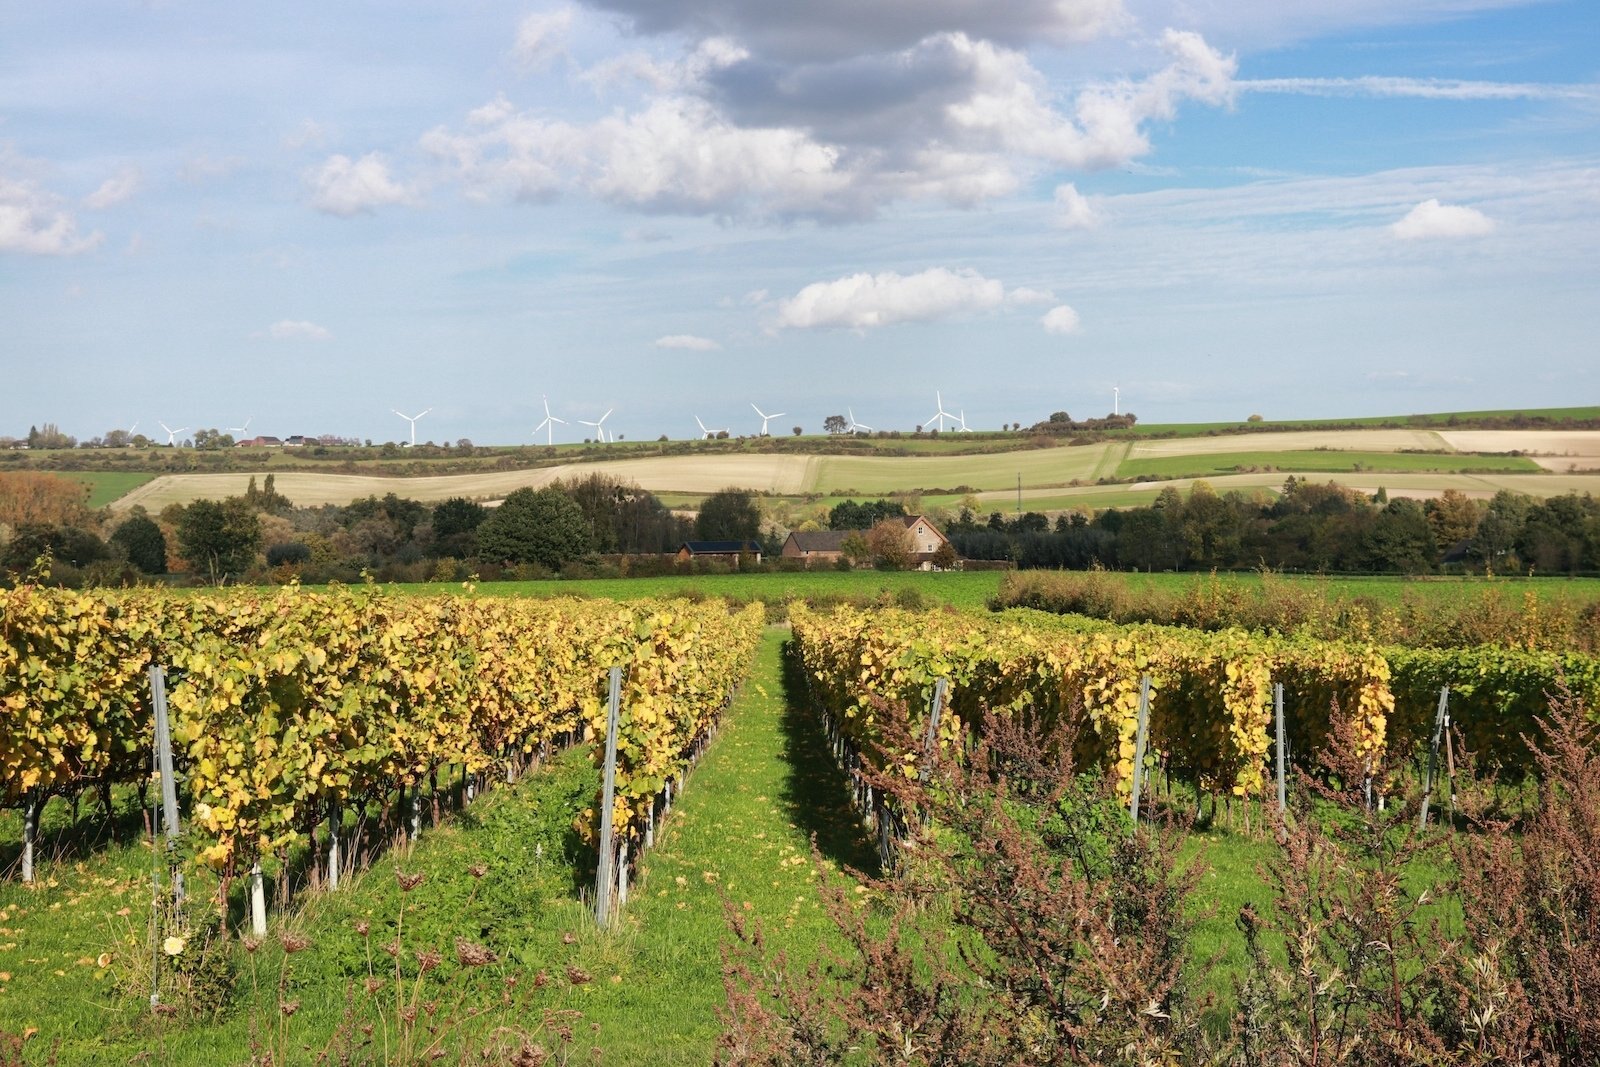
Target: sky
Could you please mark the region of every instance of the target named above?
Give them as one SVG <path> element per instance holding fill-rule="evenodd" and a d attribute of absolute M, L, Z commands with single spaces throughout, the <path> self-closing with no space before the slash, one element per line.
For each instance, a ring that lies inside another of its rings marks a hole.
<path fill-rule="evenodd" d="M 1591 0 L 842 0 L 584 0 L 566 4 L 404 0 L 243 5 L 174 1 L 0 2 L 0 435 L 50 421 L 82 439 L 133 426 L 164 440 L 160 426 L 404 440 L 415 412 L 419 441 L 531 442 L 547 396 L 555 441 L 583 439 L 607 409 L 606 431 L 630 440 L 760 428 L 753 404 L 810 433 L 847 408 L 863 426 L 912 430 L 941 406 L 975 429 L 1111 411 L 1114 393 L 1145 422 L 1335 417 L 1600 403 L 1600 7 Z"/>

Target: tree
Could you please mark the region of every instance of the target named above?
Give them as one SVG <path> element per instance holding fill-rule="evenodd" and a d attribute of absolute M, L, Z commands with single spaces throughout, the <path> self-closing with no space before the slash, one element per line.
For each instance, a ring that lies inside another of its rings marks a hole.
<path fill-rule="evenodd" d="M 145 574 L 158 575 L 167 573 L 167 550 L 166 539 L 158 524 L 141 511 L 125 520 L 111 535 L 111 542 L 122 549 L 131 564 Z"/>
<path fill-rule="evenodd" d="M 1432 531 L 1422 507 L 1415 500 L 1399 498 L 1390 502 L 1377 516 L 1366 538 L 1366 564 L 1373 569 L 1415 574 L 1428 571 L 1439 553 Z"/>
<path fill-rule="evenodd" d="M 1439 548 L 1446 550 L 1463 540 L 1473 537 L 1484 509 L 1478 503 L 1457 489 L 1449 488 L 1438 498 L 1427 501 L 1423 507 Z"/>
<path fill-rule="evenodd" d="M 85 484 L 56 474 L 28 471 L 0 472 L 0 523 L 16 527 L 27 524 L 80 525 L 89 519 L 86 504 L 88 488 Z"/>
<path fill-rule="evenodd" d="M 836 415 L 831 415 L 826 417 L 823 423 L 825 432 L 831 435 L 843 434 L 848 428 L 848 422 L 844 416 Z"/>
<path fill-rule="evenodd" d="M 105 543 L 93 532 L 75 527 L 44 524 L 33 524 L 20 527 L 5 550 L 4 564 L 8 569 L 20 571 L 29 568 L 39 557 L 47 555 L 54 559 L 76 567 L 83 567 L 109 557 L 110 553 Z"/>
<path fill-rule="evenodd" d="M 748 490 L 731 487 L 710 495 L 702 504 L 695 521 L 695 537 L 700 540 L 756 540 L 760 538 L 762 518 L 761 511 Z"/>
<path fill-rule="evenodd" d="M 910 566 L 915 554 L 915 541 L 910 531 L 903 522 L 896 519 L 883 519 L 871 528 L 865 536 L 866 542 L 875 566 L 885 570 L 903 570 Z"/>
<path fill-rule="evenodd" d="M 957 553 L 950 541 L 942 541 L 933 554 L 932 559 L 933 566 L 942 571 L 947 571 L 953 569 L 959 561 Z"/>
<path fill-rule="evenodd" d="M 797 437 L 803 435 L 803 426 L 797 425 L 792 428 L 792 434 Z"/>
<path fill-rule="evenodd" d="M 841 557 L 853 565 L 862 565 L 871 561 L 871 550 L 864 535 L 858 532 L 853 532 L 841 542 Z"/>
<path fill-rule="evenodd" d="M 460 558 L 466 558 L 474 553 L 477 530 L 486 519 L 489 512 L 481 504 L 462 497 L 455 497 L 443 501 L 434 508 L 432 522 L 436 548 L 439 554 Z"/>
<path fill-rule="evenodd" d="M 536 491 L 527 487 L 512 492 L 477 529 L 478 553 L 482 559 L 508 563 L 537 563 L 553 570 L 588 553 L 590 549 L 589 525 L 580 506 L 560 489 L 549 487 Z"/>
<path fill-rule="evenodd" d="M 181 556 L 197 571 L 208 574 L 214 582 L 242 572 L 253 564 L 263 541 L 258 514 L 243 497 L 232 497 L 222 501 L 198 500 L 184 508 L 176 526 Z"/>
<path fill-rule="evenodd" d="M 905 507 L 901 502 L 884 499 L 859 503 L 853 500 L 843 501 L 829 511 L 828 528 L 832 530 L 867 530 L 883 518 L 907 515 Z"/>

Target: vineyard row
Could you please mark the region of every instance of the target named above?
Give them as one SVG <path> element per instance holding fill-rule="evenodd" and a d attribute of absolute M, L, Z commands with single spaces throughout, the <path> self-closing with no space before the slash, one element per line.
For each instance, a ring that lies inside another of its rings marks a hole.
<path fill-rule="evenodd" d="M 6 804 L 35 805 L 44 798 L 117 782 L 139 782 L 149 774 L 153 724 L 148 668 L 158 664 L 168 671 L 167 699 L 178 772 L 202 862 L 223 870 L 286 850 L 343 805 L 415 787 L 443 767 L 458 766 L 473 774 L 538 751 L 561 737 L 605 738 L 608 668 L 623 668 L 613 825 L 622 840 L 638 835 L 665 785 L 681 775 L 692 751 L 714 725 L 751 658 L 764 619 L 759 604 L 732 615 L 721 602 L 532 600 L 394 596 L 375 589 L 240 591 L 181 597 L 151 591 L 79 592 L 24 587 L 0 592 L 0 781 Z"/>
<path fill-rule="evenodd" d="M 957 745 L 988 710 L 1029 710 L 1045 723 L 1081 708 L 1093 728 L 1084 735 L 1099 751 L 1082 754 L 1101 762 L 1124 788 L 1132 775 L 1141 675 L 1151 676 L 1149 743 L 1170 772 L 1193 779 L 1204 790 L 1259 797 L 1267 787 L 1273 682 L 1284 684 L 1289 750 L 1305 761 L 1324 746 L 1337 718 L 1343 719 L 1358 756 L 1377 768 L 1385 754 L 1408 755 L 1427 743 L 1441 687 L 1449 685 L 1451 718 L 1469 751 L 1488 766 L 1520 773 L 1530 765 L 1524 738 L 1538 734 L 1535 718 L 1546 713 L 1546 695 L 1565 685 L 1592 706 L 1600 695 L 1600 661 L 1588 656 L 1488 647 L 1458 649 L 1386 647 L 1229 631 L 1206 632 L 1156 625 L 1122 626 L 1028 612 L 994 616 L 839 609 L 826 615 L 797 606 L 790 610 L 800 662 L 813 694 L 859 748 L 882 752 L 889 736 L 921 738 L 927 733 L 926 712 L 936 679 L 948 679 L 948 713 L 937 721 L 940 744 Z M 886 752 L 885 758 L 915 762 L 918 752 Z M 881 720 L 884 715 L 905 716 L 892 730 Z"/>

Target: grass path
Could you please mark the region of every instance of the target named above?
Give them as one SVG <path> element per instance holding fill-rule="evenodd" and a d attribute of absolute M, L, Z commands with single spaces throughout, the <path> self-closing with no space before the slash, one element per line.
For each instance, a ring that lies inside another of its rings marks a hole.
<path fill-rule="evenodd" d="M 809 851 L 813 833 L 826 860 L 866 869 L 875 861 L 847 803 L 847 794 L 812 718 L 784 700 L 781 649 L 788 631 L 773 628 L 764 637 L 752 675 L 736 701 L 722 731 L 694 773 L 633 890 L 622 930 L 593 942 L 597 975 L 583 1012 L 602 1027 L 599 1038 L 609 1064 L 707 1064 L 719 1028 L 715 1013 L 724 1000 L 719 946 L 728 936 L 723 900 L 758 917 L 774 947 L 808 960 L 833 928 L 819 906 Z"/>

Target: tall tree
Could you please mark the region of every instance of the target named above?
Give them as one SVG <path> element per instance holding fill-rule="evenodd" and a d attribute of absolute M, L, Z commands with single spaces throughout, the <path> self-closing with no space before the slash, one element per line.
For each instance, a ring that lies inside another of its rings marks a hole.
<path fill-rule="evenodd" d="M 762 514 L 749 490 L 731 487 L 712 494 L 702 504 L 695 522 L 695 537 L 700 540 L 759 540 L 761 533 Z"/>
<path fill-rule="evenodd" d="M 111 542 L 123 550 L 131 564 L 146 574 L 157 575 L 167 573 L 167 547 L 165 537 L 158 524 L 141 511 L 125 520 L 111 535 Z"/>
<path fill-rule="evenodd" d="M 588 521 L 578 504 L 559 489 L 548 487 L 537 491 L 527 487 L 512 492 L 478 528 L 478 551 L 481 558 L 495 562 L 524 563 L 534 562 L 553 570 L 588 553 L 591 545 Z"/>
<path fill-rule="evenodd" d="M 198 500 L 185 507 L 176 525 L 180 552 L 192 568 L 216 581 L 244 572 L 253 564 L 263 541 L 258 513 L 241 497 L 231 497 L 223 501 Z"/>

